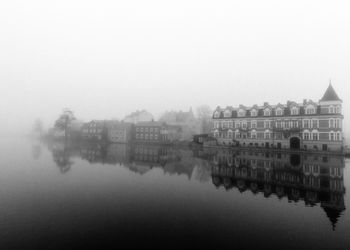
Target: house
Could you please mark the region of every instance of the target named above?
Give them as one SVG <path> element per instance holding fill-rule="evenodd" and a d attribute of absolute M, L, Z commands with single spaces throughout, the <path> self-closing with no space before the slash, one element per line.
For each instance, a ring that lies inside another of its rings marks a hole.
<path fill-rule="evenodd" d="M 167 127 L 166 123 L 162 122 L 148 121 L 150 122 L 139 122 L 135 124 L 134 131 L 134 138 L 136 142 L 159 143 L 162 143 L 167 141 L 168 140 L 167 135 Z"/>
<path fill-rule="evenodd" d="M 83 124 L 81 130 L 81 135 L 83 139 L 94 140 L 99 140 L 106 139 L 107 135 L 107 132 L 106 121 L 98 120 L 93 120 L 91 121 Z"/>

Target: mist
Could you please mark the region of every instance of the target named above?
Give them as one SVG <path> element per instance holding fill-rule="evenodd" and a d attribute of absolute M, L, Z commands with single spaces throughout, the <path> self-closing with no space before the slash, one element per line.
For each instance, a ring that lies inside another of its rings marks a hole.
<path fill-rule="evenodd" d="M 277 1 L 178 1 L 174 2 L 154 1 L 10 1 L 1 3 L 0 14 L 0 28 L 1 32 L 0 47 L 0 113 L 2 120 L 0 127 L 2 134 L 28 131 L 36 118 L 42 119 L 46 127 L 52 126 L 59 113 L 67 106 L 74 111 L 77 118 L 83 120 L 121 118 L 138 109 L 146 109 L 156 117 L 166 110 L 187 110 L 206 103 L 209 107 L 261 104 L 266 101 L 275 104 L 289 100 L 300 102 L 304 99 L 320 100 L 330 81 L 343 101 L 344 133 L 349 136 L 349 97 L 350 19 L 347 2 L 295 1 L 288 3 Z"/>

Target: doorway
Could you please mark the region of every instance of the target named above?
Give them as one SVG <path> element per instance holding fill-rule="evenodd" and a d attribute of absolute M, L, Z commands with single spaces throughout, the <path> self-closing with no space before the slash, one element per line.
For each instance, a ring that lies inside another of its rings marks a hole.
<path fill-rule="evenodd" d="M 300 139 L 297 137 L 292 137 L 290 140 L 290 148 L 293 149 L 300 149 Z"/>

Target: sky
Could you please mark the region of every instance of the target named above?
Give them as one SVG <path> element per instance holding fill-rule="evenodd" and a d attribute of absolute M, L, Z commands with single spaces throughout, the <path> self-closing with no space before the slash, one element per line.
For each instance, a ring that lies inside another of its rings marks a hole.
<path fill-rule="evenodd" d="M 350 135 L 350 103 L 350 26 L 350 1 L 193 1 L 189 0 L 181 1 L 100 1 L 79 0 L 41 1 L 19 1 L 13 0 L 0 2 L 0 101 L 1 131 L 5 132 L 29 129 L 37 118 L 42 119 L 46 127 L 51 126 L 64 107 L 74 110 L 76 117 L 83 120 L 120 118 L 137 109 L 145 109 L 157 116 L 167 110 L 185 110 L 206 104 L 213 109 L 217 106 L 233 106 L 285 102 L 290 99 L 301 103 L 303 99 L 320 100 L 330 81 L 343 102 L 345 134 Z"/>

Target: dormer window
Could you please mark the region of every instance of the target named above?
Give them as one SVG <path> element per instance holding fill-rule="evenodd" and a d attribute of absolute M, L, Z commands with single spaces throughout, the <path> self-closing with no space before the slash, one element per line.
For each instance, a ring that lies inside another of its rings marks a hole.
<path fill-rule="evenodd" d="M 253 109 L 252 111 L 251 109 L 251 116 L 257 116 L 257 110 Z"/>
<path fill-rule="evenodd" d="M 217 110 L 214 114 L 214 118 L 219 118 L 220 116 L 220 112 L 218 111 Z"/>
<path fill-rule="evenodd" d="M 238 111 L 238 117 L 244 117 L 245 115 L 245 110 L 241 109 Z"/>
<path fill-rule="evenodd" d="M 224 115 L 224 117 L 231 117 L 231 111 L 229 110 L 225 110 Z"/>
<path fill-rule="evenodd" d="M 296 107 L 292 107 L 291 110 L 291 115 L 298 115 L 299 113 L 299 109 Z"/>
<path fill-rule="evenodd" d="M 276 115 L 278 116 L 282 116 L 283 114 L 283 109 L 279 108 L 277 108 L 276 111 Z"/>
<path fill-rule="evenodd" d="M 265 109 L 264 112 L 264 116 L 270 116 L 271 114 L 271 110 L 269 109 Z"/>
<path fill-rule="evenodd" d="M 306 114 L 316 114 L 316 110 L 314 106 L 308 106 L 305 111 Z"/>

